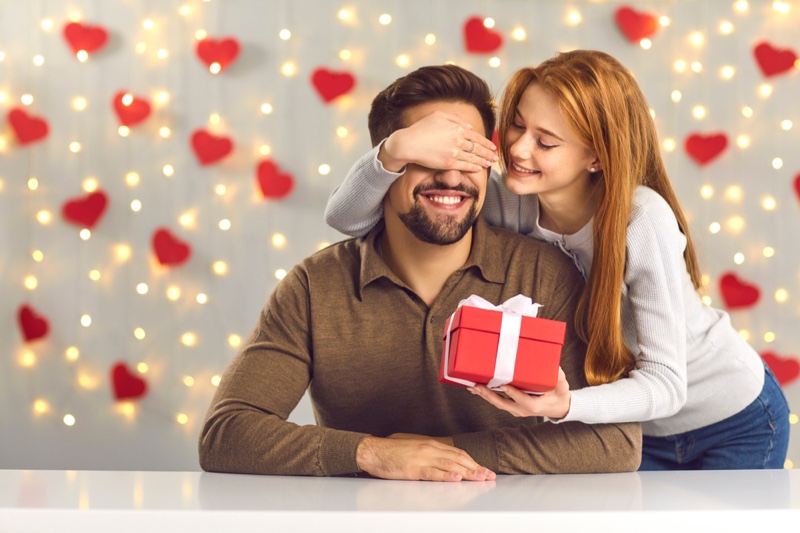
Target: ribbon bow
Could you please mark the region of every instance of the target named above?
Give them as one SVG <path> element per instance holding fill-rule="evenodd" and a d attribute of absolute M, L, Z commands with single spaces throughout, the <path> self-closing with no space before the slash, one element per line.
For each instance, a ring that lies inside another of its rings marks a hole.
<path fill-rule="evenodd" d="M 520 294 L 509 299 L 499 305 L 495 306 L 480 296 L 474 295 L 460 301 L 457 310 L 464 305 L 483 309 L 499 311 L 503 314 L 493 377 L 486 386 L 497 391 L 501 385 L 510 383 L 513 379 L 518 344 L 523 316 L 536 317 L 541 304 L 533 303 L 531 298 Z M 454 312 L 448 322 L 445 346 L 444 376 L 447 380 L 468 386 L 474 386 L 475 382 L 449 376 L 447 369 L 450 350 L 450 342 L 451 328 L 456 312 Z"/>

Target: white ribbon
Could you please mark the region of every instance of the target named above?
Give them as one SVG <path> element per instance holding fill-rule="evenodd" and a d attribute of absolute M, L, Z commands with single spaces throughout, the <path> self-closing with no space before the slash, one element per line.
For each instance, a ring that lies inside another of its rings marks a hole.
<path fill-rule="evenodd" d="M 530 297 L 522 295 L 515 296 L 496 306 L 477 295 L 473 295 L 460 302 L 456 311 L 463 306 L 468 306 L 503 312 L 502 318 L 499 341 L 493 377 L 486 386 L 497 391 L 501 385 L 509 383 L 513 380 L 522 316 L 536 317 L 541 304 L 533 303 Z M 445 343 L 444 378 L 450 381 L 468 386 L 474 386 L 476 382 L 453 377 L 448 374 L 451 329 L 456 312 L 449 318 Z"/>

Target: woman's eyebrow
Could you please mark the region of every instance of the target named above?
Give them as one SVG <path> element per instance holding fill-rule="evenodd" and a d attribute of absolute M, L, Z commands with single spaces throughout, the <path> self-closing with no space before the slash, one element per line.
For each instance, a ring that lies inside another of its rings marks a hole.
<path fill-rule="evenodd" d="M 552 137 L 562 142 L 567 142 L 563 138 L 551 131 L 545 128 L 538 127 L 534 128 L 539 132 Z M 522 116 L 518 109 L 515 112 L 515 120 L 521 120 Z M 524 122 L 524 120 L 521 121 Z"/>

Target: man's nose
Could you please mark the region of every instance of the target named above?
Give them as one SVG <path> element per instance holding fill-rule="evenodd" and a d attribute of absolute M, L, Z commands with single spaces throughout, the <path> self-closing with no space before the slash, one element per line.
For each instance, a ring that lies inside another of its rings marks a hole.
<path fill-rule="evenodd" d="M 447 187 L 454 187 L 459 185 L 463 183 L 465 179 L 461 171 L 455 170 L 442 170 L 437 173 L 436 177 L 436 181 Z"/>

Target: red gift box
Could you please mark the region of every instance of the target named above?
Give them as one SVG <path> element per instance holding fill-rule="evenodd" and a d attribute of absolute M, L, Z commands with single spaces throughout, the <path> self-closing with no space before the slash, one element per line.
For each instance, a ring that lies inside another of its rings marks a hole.
<path fill-rule="evenodd" d="M 496 366 L 498 362 L 498 349 L 504 317 L 503 311 L 462 305 L 445 324 L 444 343 L 439 376 L 439 382 L 469 386 L 475 383 L 488 384 L 496 377 Z M 557 381 L 561 352 L 565 336 L 566 322 L 557 321 L 522 315 L 517 343 L 516 357 L 513 361 L 513 377 L 508 384 L 527 392 L 540 393 L 554 389 Z"/>

